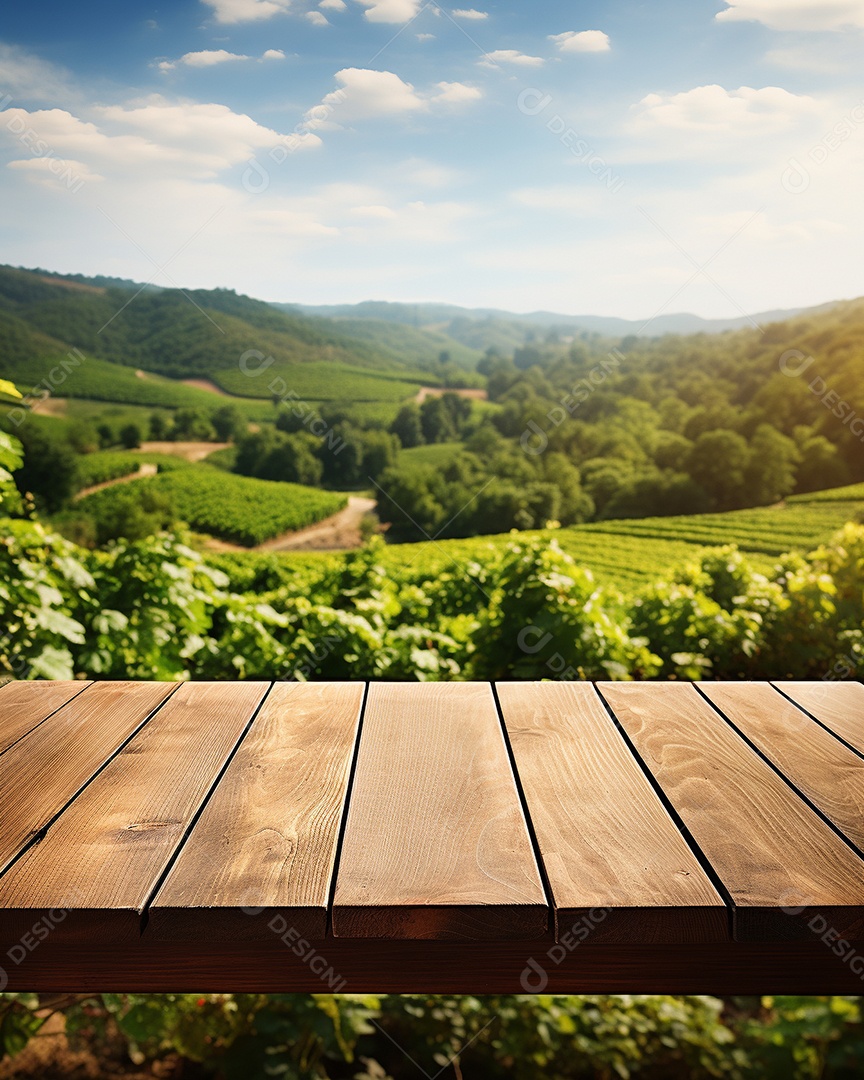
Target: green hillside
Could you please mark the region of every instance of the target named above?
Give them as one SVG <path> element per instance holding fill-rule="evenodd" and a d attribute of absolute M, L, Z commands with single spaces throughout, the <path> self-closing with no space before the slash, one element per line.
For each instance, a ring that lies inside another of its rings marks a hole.
<path fill-rule="evenodd" d="M 217 378 L 221 372 L 239 375 L 244 381 L 243 397 L 270 397 L 268 385 L 275 372 L 282 376 L 291 365 L 326 364 L 372 372 L 398 374 L 411 384 L 438 383 L 447 365 L 442 366 L 441 353 L 450 351 L 449 369 L 473 369 L 481 353 L 458 345 L 440 334 L 382 323 L 353 328 L 330 320 L 287 311 L 228 290 L 197 290 L 136 288 L 121 282 L 106 285 L 0 266 L 0 353 L 12 376 L 28 388 L 42 381 L 55 363 L 76 348 L 88 358 L 172 378 Z M 114 376 L 113 386 L 103 390 L 111 399 L 146 404 L 190 404 L 191 397 L 178 389 L 169 403 L 167 387 L 162 395 L 152 387 L 145 402 L 143 389 Z M 93 397 L 94 384 L 113 381 L 93 362 L 91 377 L 81 372 L 63 382 L 66 395 Z M 259 371 L 266 356 L 276 361 L 274 371 L 263 367 L 261 376 L 246 373 Z"/>

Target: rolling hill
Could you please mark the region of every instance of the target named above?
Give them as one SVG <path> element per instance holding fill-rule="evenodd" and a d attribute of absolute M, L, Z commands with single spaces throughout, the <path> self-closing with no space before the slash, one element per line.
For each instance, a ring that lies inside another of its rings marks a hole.
<path fill-rule="evenodd" d="M 361 382 L 357 400 L 388 401 L 405 398 L 420 384 L 436 385 L 460 371 L 467 382 L 477 381 L 471 372 L 482 353 L 459 344 L 438 333 L 388 324 L 341 325 L 330 319 L 280 311 L 271 305 L 227 290 L 159 289 L 108 278 L 67 277 L 0 266 L 0 350 L 5 375 L 28 389 L 47 381 L 58 395 L 154 406 L 204 405 L 200 390 L 176 384 L 178 380 L 206 378 L 240 397 L 270 399 L 273 379 L 304 371 L 302 393 L 313 400 L 352 399 L 351 377 Z M 88 358 L 86 364 L 68 360 L 70 353 Z M 66 360 L 66 369 L 58 377 L 55 366 Z M 440 354 L 449 354 L 445 366 Z"/>

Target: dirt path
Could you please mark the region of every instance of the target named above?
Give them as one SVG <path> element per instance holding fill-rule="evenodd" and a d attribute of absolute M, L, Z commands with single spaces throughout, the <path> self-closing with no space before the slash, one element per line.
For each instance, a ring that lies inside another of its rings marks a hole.
<path fill-rule="evenodd" d="M 139 452 L 149 452 L 176 456 L 190 462 L 199 462 L 215 451 L 225 449 L 232 444 L 225 442 L 199 442 L 166 441 L 162 442 L 143 442 L 138 449 Z"/>
<path fill-rule="evenodd" d="M 60 397 L 53 397 L 47 394 L 39 400 L 31 403 L 31 408 L 32 412 L 41 414 L 47 416 L 63 418 L 67 413 L 68 399 Z"/>
<path fill-rule="evenodd" d="M 181 384 L 209 392 L 219 396 L 228 397 L 233 396 L 220 387 L 211 380 L 204 378 L 190 378 L 181 380 Z"/>
<path fill-rule="evenodd" d="M 284 535 L 265 542 L 256 549 L 262 551 L 318 550 L 341 550 L 361 546 L 360 526 L 364 516 L 373 510 L 376 504 L 375 499 L 363 496 L 350 496 L 347 507 L 334 515 L 302 530 Z"/>
<path fill-rule="evenodd" d="M 488 400 L 488 392 L 484 389 L 463 389 L 449 390 L 445 388 L 424 386 L 420 388 L 414 400 L 418 404 L 422 404 L 428 397 L 441 397 L 446 393 L 453 393 L 460 397 L 472 400 Z"/>
<path fill-rule="evenodd" d="M 232 553 L 239 552 L 321 551 L 340 551 L 358 548 L 362 542 L 360 526 L 364 516 L 374 509 L 376 502 L 373 498 L 351 495 L 347 506 L 336 514 L 302 530 L 286 533 L 267 541 L 252 549 L 209 537 L 204 545 L 207 551 Z"/>
<path fill-rule="evenodd" d="M 142 478 L 155 476 L 158 471 L 158 465 L 148 463 L 144 463 L 139 466 L 138 471 L 125 476 L 102 482 L 85 488 L 76 493 L 74 497 L 75 501 L 100 490 Z"/>

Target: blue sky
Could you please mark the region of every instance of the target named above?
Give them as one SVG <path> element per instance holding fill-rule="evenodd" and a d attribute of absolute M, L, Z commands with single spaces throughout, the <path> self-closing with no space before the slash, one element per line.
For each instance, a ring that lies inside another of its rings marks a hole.
<path fill-rule="evenodd" d="M 726 316 L 864 294 L 864 208 L 860 197 L 864 144 L 864 82 L 860 70 L 864 0 L 671 0 L 454 6 L 409 0 L 179 0 L 163 5 L 109 0 L 73 5 L 49 1 L 7 9 L 0 32 L 0 261 L 68 272 L 103 273 L 189 287 L 231 287 L 266 299 L 318 303 L 387 299 L 648 318 L 662 310 Z"/>

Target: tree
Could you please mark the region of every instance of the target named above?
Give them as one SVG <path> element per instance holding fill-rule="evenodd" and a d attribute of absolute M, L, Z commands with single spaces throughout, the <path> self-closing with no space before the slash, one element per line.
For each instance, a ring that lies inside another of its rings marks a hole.
<path fill-rule="evenodd" d="M 209 416 L 203 409 L 195 408 L 181 408 L 176 411 L 174 419 L 174 427 L 172 437 L 176 440 L 201 441 L 212 441 L 215 437 L 215 430 Z"/>
<path fill-rule="evenodd" d="M 248 430 L 248 422 L 239 408 L 233 404 L 229 404 L 214 410 L 211 415 L 211 421 L 217 437 L 221 441 L 238 441 Z"/>
<path fill-rule="evenodd" d="M 838 487 L 850 482 L 851 477 L 847 466 L 836 448 L 823 436 L 818 435 L 804 438 L 799 445 L 800 459 L 797 475 L 796 492 L 810 492 L 833 487 Z"/>
<path fill-rule="evenodd" d="M 147 488 L 140 488 L 136 482 L 114 488 L 111 500 L 105 503 L 95 523 L 97 544 L 103 545 L 113 540 L 122 539 L 134 541 L 153 535 L 169 527 L 176 517 L 171 500 L 165 493 Z"/>
<path fill-rule="evenodd" d="M 763 424 L 756 430 L 750 445 L 751 459 L 745 473 L 747 500 L 751 505 L 764 505 L 773 503 L 791 493 L 795 488 L 797 466 L 800 460 L 800 454 L 794 442 L 769 424 Z"/>
<path fill-rule="evenodd" d="M 421 423 L 424 442 L 429 443 L 436 443 L 453 441 L 456 437 L 456 428 L 451 413 L 441 397 L 432 397 L 425 400 L 420 408 Z"/>
<path fill-rule="evenodd" d="M 307 433 L 298 433 L 293 435 L 279 434 L 279 439 L 265 460 L 262 473 L 257 474 L 266 479 L 297 483 L 312 486 L 320 485 L 323 473 L 323 464 L 315 454 L 319 444 L 315 437 Z"/>
<path fill-rule="evenodd" d="M 361 441 L 362 449 L 362 468 L 366 478 L 370 478 L 374 481 L 378 479 L 383 472 L 395 464 L 398 454 L 399 446 L 397 437 L 387 432 L 375 431 L 363 432 Z"/>
<path fill-rule="evenodd" d="M 120 430 L 120 440 L 125 449 L 135 449 L 139 447 L 141 443 L 141 432 L 137 425 L 133 424 L 127 424 Z"/>
<path fill-rule="evenodd" d="M 16 434 L 24 449 L 24 463 L 15 475 L 15 481 L 21 494 L 32 494 L 38 507 L 52 513 L 62 508 L 70 498 L 75 488 L 76 476 L 75 452 L 64 438 L 47 434 L 30 423 L 22 425 Z"/>
<path fill-rule="evenodd" d="M 744 437 L 728 428 L 704 432 L 699 435 L 687 457 L 686 468 L 691 477 L 705 492 L 712 504 L 712 509 L 725 510 L 745 505 L 747 501 L 746 488 L 746 475 L 750 462 L 750 451 Z"/>
<path fill-rule="evenodd" d="M 74 421 L 67 427 L 67 437 L 74 450 L 79 453 L 84 454 L 93 452 L 101 448 L 101 440 L 98 432 L 92 424 L 85 421 Z"/>
<path fill-rule="evenodd" d="M 389 431 L 398 437 L 402 448 L 410 448 L 422 445 L 424 440 L 421 419 L 420 408 L 414 401 L 403 406 L 390 426 Z"/>

